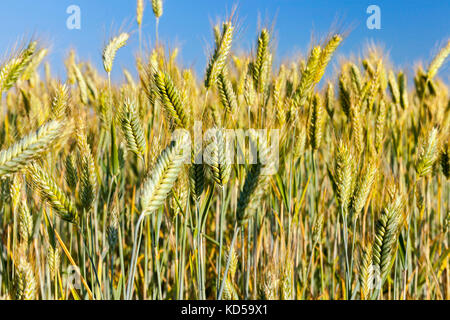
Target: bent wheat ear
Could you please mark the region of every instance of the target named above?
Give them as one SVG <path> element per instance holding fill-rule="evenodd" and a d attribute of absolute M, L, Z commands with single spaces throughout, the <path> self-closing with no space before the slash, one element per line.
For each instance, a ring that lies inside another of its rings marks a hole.
<path fill-rule="evenodd" d="M 5 91 L 7 91 L 16 83 L 19 78 L 23 73 L 30 62 L 36 49 L 37 43 L 33 41 L 17 56 L 8 61 L 5 65 L 1 67 L 0 72 L 0 94 Z"/>
<path fill-rule="evenodd" d="M 342 41 L 342 37 L 340 35 L 336 34 L 331 37 L 331 38 L 327 43 L 321 52 L 319 62 L 318 60 L 317 70 L 315 76 L 315 83 L 319 83 L 321 79 L 325 72 L 325 70 L 329 63 L 333 55 L 333 54 L 339 45 Z"/>
<path fill-rule="evenodd" d="M 34 133 L 27 136 L 6 150 L 0 151 L 0 177 L 8 174 L 12 174 L 20 170 L 33 160 L 37 159 L 47 151 L 60 137 L 63 134 L 65 123 L 58 121 L 51 121 L 41 127 Z"/>
<path fill-rule="evenodd" d="M 447 57 L 450 53 L 450 41 L 449 39 L 446 45 L 446 46 L 441 49 L 441 50 L 432 61 L 429 66 L 427 74 L 427 78 L 430 80 L 434 78 L 434 77 L 437 73 L 439 69 L 442 65 Z"/>
<path fill-rule="evenodd" d="M 118 49 L 119 49 L 126 45 L 127 40 L 129 39 L 129 35 L 126 33 L 122 33 L 118 36 L 113 38 L 108 44 L 105 48 L 103 52 L 103 60 L 104 68 L 107 73 L 110 73 L 112 69 L 114 60 Z"/>
<path fill-rule="evenodd" d="M 131 100 L 126 100 L 123 105 L 121 109 L 119 117 L 123 135 L 124 135 L 127 145 L 128 149 L 143 159 L 146 148 L 146 141 L 143 128 L 138 116 L 135 102 L 129 101 Z"/>
<path fill-rule="evenodd" d="M 156 164 L 149 178 L 144 183 L 141 189 L 140 204 L 142 212 L 142 215 L 150 214 L 162 206 L 181 170 L 183 164 L 184 156 L 182 151 L 184 141 L 180 140 L 181 141 L 173 141 L 161 154 L 157 160 Z"/>
<path fill-rule="evenodd" d="M 211 87 L 216 81 L 218 76 L 222 71 L 225 65 L 231 46 L 234 28 L 230 22 L 224 22 L 222 28 L 222 32 L 220 41 L 216 46 L 215 50 L 209 62 L 206 72 L 206 76 L 204 84 L 207 89 Z"/>
<path fill-rule="evenodd" d="M 72 202 L 60 188 L 53 179 L 43 168 L 36 164 L 31 164 L 27 169 L 27 174 L 32 186 L 40 192 L 42 196 L 50 205 L 63 220 L 73 223 L 77 221 L 78 215 L 76 209 Z"/>
<path fill-rule="evenodd" d="M 306 102 L 309 94 L 314 84 L 315 79 L 317 72 L 319 60 L 320 60 L 321 50 L 320 46 L 316 46 L 312 50 L 305 69 L 302 73 L 300 83 L 294 94 L 294 102 L 295 106 L 303 106 Z"/>

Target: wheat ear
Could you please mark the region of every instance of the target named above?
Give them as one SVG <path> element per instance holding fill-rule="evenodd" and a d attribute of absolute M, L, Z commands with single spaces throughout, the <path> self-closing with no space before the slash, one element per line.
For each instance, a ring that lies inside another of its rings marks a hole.
<path fill-rule="evenodd" d="M 63 122 L 55 121 L 51 121 L 41 127 L 35 132 L 25 137 L 6 150 L 2 150 L 0 153 L 0 177 L 4 175 L 11 174 L 19 171 L 32 161 L 39 158 L 53 146 L 63 133 L 65 124 Z"/>
<path fill-rule="evenodd" d="M 107 73 L 110 73 L 112 69 L 114 60 L 118 49 L 119 49 L 126 45 L 127 40 L 129 39 L 129 35 L 126 33 L 121 33 L 121 34 L 111 39 L 104 49 L 102 59 L 103 57 L 103 62 L 104 68 Z"/>
<path fill-rule="evenodd" d="M 158 90 L 160 100 L 167 113 L 178 127 L 187 128 L 187 119 L 185 115 L 184 108 L 179 91 L 175 86 L 170 76 L 167 73 L 157 70 L 154 75 L 154 82 Z"/>
<path fill-rule="evenodd" d="M 76 222 L 78 215 L 75 207 L 72 202 L 60 188 L 53 179 L 42 167 L 35 163 L 34 163 L 27 167 L 27 175 L 32 186 L 41 193 L 41 195 L 50 205 L 63 220 L 73 223 Z"/>
<path fill-rule="evenodd" d="M 123 103 L 119 116 L 119 120 L 121 125 L 122 131 L 126 141 L 128 149 L 140 157 L 144 158 L 146 147 L 146 139 L 144 134 L 144 130 L 141 123 L 137 113 L 136 106 L 135 102 L 128 99 Z"/>
<path fill-rule="evenodd" d="M 207 67 L 205 80 L 204 84 L 207 89 L 211 87 L 216 81 L 218 76 L 222 71 L 225 65 L 231 46 L 234 28 L 230 22 L 225 22 L 222 26 L 222 31 L 220 40 L 217 44 L 214 52 L 209 62 Z"/>

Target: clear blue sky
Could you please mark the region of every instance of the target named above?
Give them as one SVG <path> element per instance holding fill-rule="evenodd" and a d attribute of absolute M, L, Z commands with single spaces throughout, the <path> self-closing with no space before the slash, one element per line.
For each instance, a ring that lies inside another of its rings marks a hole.
<path fill-rule="evenodd" d="M 340 49 L 339 54 L 362 53 L 369 40 L 382 44 L 389 53 L 392 61 L 401 68 L 422 60 L 426 65 L 437 50 L 437 46 L 450 37 L 450 0 L 419 0 L 341 0 L 337 1 L 307 0 L 164 0 L 164 13 L 160 21 L 160 39 L 172 46 L 181 46 L 180 61 L 186 66 L 193 66 L 201 78 L 207 58 L 205 54 L 212 41 L 211 23 L 229 14 L 234 4 L 238 4 L 238 14 L 239 32 L 235 44 L 236 48 L 251 49 L 254 45 L 259 20 L 270 26 L 275 19 L 274 25 L 277 38 L 277 51 L 278 59 L 287 57 L 297 52 L 304 52 L 308 49 L 312 31 L 316 38 L 325 36 L 335 21 L 345 30 L 350 28 L 351 32 Z M 102 47 L 109 37 L 119 30 L 123 30 L 133 33 L 129 45 L 118 53 L 113 77 L 120 80 L 122 67 L 134 69 L 134 55 L 138 50 L 138 35 L 135 20 L 136 0 L 3 0 L 0 15 L 0 47 L 3 52 L 23 36 L 38 36 L 51 46 L 50 61 L 55 75 L 64 75 L 63 60 L 69 48 L 75 48 L 82 59 L 89 59 L 100 68 Z M 146 8 L 144 15 L 143 31 L 144 39 L 153 43 L 155 21 L 149 0 L 145 0 Z M 366 26 L 367 15 L 366 10 L 371 3 L 381 7 L 381 30 L 369 30 Z M 66 29 L 67 7 L 74 4 L 81 8 L 81 30 L 70 30 Z M 446 81 L 450 80 L 449 62 L 439 75 Z"/>

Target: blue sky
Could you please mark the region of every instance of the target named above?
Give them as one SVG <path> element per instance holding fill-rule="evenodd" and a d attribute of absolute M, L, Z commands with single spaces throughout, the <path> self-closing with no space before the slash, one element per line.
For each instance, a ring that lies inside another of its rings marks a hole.
<path fill-rule="evenodd" d="M 427 64 L 444 40 L 450 38 L 450 1 L 444 0 L 423 1 L 411 0 L 343 0 L 337 1 L 307 0 L 164 0 L 164 12 L 159 25 L 160 39 L 171 46 L 180 46 L 180 62 L 186 66 L 193 66 L 201 78 L 207 60 L 206 53 L 212 42 L 211 26 L 217 19 L 227 17 L 234 4 L 238 4 L 238 20 L 239 29 L 234 48 L 250 49 L 254 46 L 259 20 L 265 27 L 274 24 L 278 62 L 296 53 L 305 53 L 309 46 L 312 33 L 316 39 L 326 36 L 335 22 L 343 30 L 351 31 L 339 50 L 339 54 L 362 53 L 370 40 L 381 45 L 389 52 L 391 60 L 399 67 L 408 67 L 421 60 Z M 64 77 L 63 60 L 69 48 L 76 48 L 79 58 L 90 60 L 101 69 L 101 49 L 109 37 L 121 29 L 132 33 L 129 45 L 118 53 L 113 74 L 114 79 L 121 79 L 121 71 L 123 67 L 134 69 L 134 56 L 138 49 L 138 35 L 135 20 L 136 0 L 3 0 L 0 15 L 0 47 L 3 52 L 24 36 L 38 36 L 51 46 L 50 60 L 54 74 Z M 143 36 L 149 47 L 154 40 L 155 21 L 149 0 L 145 0 L 146 7 L 143 24 Z M 369 30 L 366 26 L 367 15 L 366 10 L 373 3 L 381 8 L 381 30 Z M 81 8 L 81 30 L 66 29 L 67 7 L 73 4 Z M 439 74 L 444 80 L 450 81 L 448 62 Z"/>

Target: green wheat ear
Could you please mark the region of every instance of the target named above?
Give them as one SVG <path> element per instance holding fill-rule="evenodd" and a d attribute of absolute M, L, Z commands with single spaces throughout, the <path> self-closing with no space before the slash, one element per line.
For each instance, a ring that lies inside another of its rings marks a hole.
<path fill-rule="evenodd" d="M 209 157 L 206 160 L 212 178 L 219 187 L 222 187 L 226 185 L 229 179 L 231 172 L 231 160 L 229 157 L 229 151 L 230 146 L 226 138 L 225 129 L 214 129 L 214 135 L 210 138 L 212 138 L 212 142 L 208 146 L 207 150 L 211 152 L 208 153 Z"/>
<path fill-rule="evenodd" d="M 40 192 L 41 195 L 64 221 L 73 223 L 77 222 L 78 214 L 74 204 L 72 202 L 64 192 L 57 184 L 54 180 L 40 165 L 34 163 L 27 167 L 27 172 L 28 180 L 33 188 Z"/>
<path fill-rule="evenodd" d="M 379 267 L 380 274 L 383 284 L 391 269 L 394 262 L 397 248 L 397 240 L 403 223 L 402 214 L 404 203 L 402 196 L 399 196 L 384 209 L 378 221 L 377 220 L 375 235 L 373 246 L 373 264 Z"/>
<path fill-rule="evenodd" d="M 135 154 L 143 159 L 146 149 L 146 140 L 143 128 L 137 113 L 136 106 L 136 102 L 127 99 L 123 104 L 119 114 L 119 121 L 121 125 L 122 131 L 126 141 L 128 149 Z"/>
<path fill-rule="evenodd" d="M 25 49 L 20 52 L 17 56 L 12 58 L 0 68 L 0 94 L 7 91 L 14 85 L 24 72 L 30 63 L 35 52 L 37 46 L 37 42 L 31 41 Z"/>
<path fill-rule="evenodd" d="M 32 161 L 39 158 L 51 148 L 63 134 L 65 130 L 66 123 L 58 121 L 51 121 L 42 126 L 35 132 L 25 137 L 6 150 L 2 150 L 0 153 L 0 177 L 6 175 L 15 173 L 22 169 Z"/>
<path fill-rule="evenodd" d="M 185 141 L 180 139 L 179 141 L 173 141 L 160 155 L 157 160 L 154 168 L 149 176 L 142 186 L 141 189 L 140 204 L 143 215 L 149 214 L 160 208 L 163 204 L 167 196 L 171 190 L 181 170 L 184 159 L 183 149 Z"/>
<path fill-rule="evenodd" d="M 182 102 L 180 93 L 174 84 L 171 78 L 168 73 L 157 70 L 154 75 L 154 82 L 158 92 L 160 100 L 169 117 L 172 119 L 176 126 L 184 128 L 188 127 L 187 126 L 187 119 Z"/>

